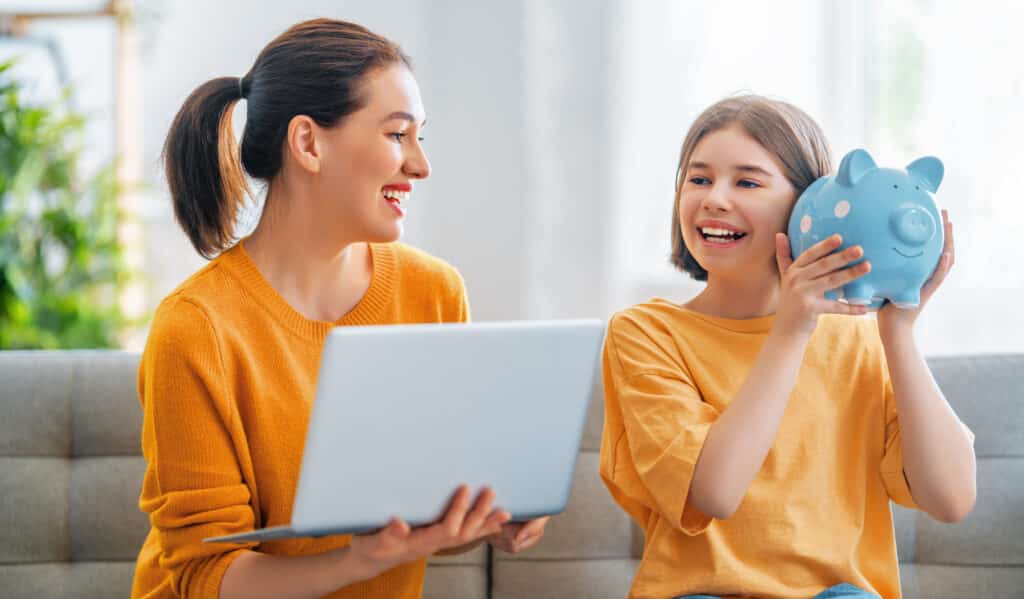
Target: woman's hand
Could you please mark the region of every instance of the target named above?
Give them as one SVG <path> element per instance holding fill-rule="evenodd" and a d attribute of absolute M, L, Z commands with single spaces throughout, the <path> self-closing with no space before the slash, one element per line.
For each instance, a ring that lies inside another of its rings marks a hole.
<path fill-rule="evenodd" d="M 544 535 L 545 527 L 551 517 L 544 517 L 522 522 L 510 522 L 503 525 L 500 532 L 489 539 L 490 544 L 496 548 L 509 553 L 517 553 L 530 548 L 537 544 Z"/>
<path fill-rule="evenodd" d="M 953 239 L 953 228 L 946 210 L 941 210 L 944 228 L 944 246 L 940 260 L 934 272 L 921 288 L 919 304 L 916 308 L 900 308 L 888 302 L 879 309 L 877 317 L 880 333 L 884 336 L 888 334 L 896 334 L 902 329 L 909 331 L 927 302 L 947 277 L 955 262 L 955 247 Z"/>
<path fill-rule="evenodd" d="M 849 268 L 850 263 L 863 257 L 863 249 L 859 246 L 854 246 L 837 253 L 831 253 L 843 244 L 841 236 L 834 235 L 810 247 L 793 261 L 787 235 L 779 232 L 776 236 L 776 256 L 781 282 L 775 327 L 785 331 L 809 334 L 813 332 L 819 315 L 829 313 L 853 315 L 861 315 L 867 312 L 867 306 L 853 305 L 824 298 L 824 292 L 840 287 L 870 272 L 870 263 L 866 261 Z"/>
<path fill-rule="evenodd" d="M 489 536 L 499 534 L 511 515 L 500 509 L 491 509 L 495 494 L 490 488 L 484 488 L 470 508 L 470 488 L 464 485 L 458 488 L 446 513 L 440 521 L 432 525 L 413 528 L 399 518 L 393 518 L 385 528 L 371 534 L 354 536 L 349 546 L 350 556 L 368 579 L 396 566 L 432 555 L 444 549 L 469 544 Z"/>

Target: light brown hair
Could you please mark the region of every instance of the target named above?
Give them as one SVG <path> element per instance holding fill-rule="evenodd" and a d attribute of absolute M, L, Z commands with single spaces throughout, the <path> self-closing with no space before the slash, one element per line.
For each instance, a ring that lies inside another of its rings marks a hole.
<path fill-rule="evenodd" d="M 676 175 L 671 234 L 672 245 L 671 262 L 678 269 L 689 274 L 696 280 L 703 281 L 707 280 L 707 272 L 689 252 L 682 237 L 679 209 L 682 188 L 685 182 L 686 169 L 695 148 L 706 135 L 732 125 L 738 125 L 749 135 L 777 159 L 781 166 L 783 174 L 795 188 L 797 198 L 815 180 L 831 172 L 831 159 L 827 141 L 819 125 L 804 111 L 788 103 L 752 94 L 726 98 L 710 106 L 692 124 L 682 144 Z"/>

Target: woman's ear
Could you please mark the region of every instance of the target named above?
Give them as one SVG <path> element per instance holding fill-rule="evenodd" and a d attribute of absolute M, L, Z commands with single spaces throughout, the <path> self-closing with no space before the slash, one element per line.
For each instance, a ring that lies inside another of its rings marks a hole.
<path fill-rule="evenodd" d="M 298 165 L 310 173 L 319 173 L 321 169 L 321 150 L 318 133 L 320 128 L 311 118 L 305 115 L 296 115 L 289 123 L 287 138 L 287 150 Z"/>

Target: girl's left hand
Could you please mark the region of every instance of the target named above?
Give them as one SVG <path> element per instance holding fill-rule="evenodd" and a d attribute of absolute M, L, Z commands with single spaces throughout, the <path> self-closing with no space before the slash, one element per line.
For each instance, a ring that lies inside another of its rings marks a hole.
<path fill-rule="evenodd" d="M 909 309 L 899 308 L 888 302 L 879 310 L 877 316 L 880 331 L 892 330 L 897 327 L 911 327 L 927 302 L 946 278 L 955 263 L 955 249 L 952 224 L 949 220 L 947 210 L 943 209 L 941 212 L 943 220 L 944 232 L 944 246 L 940 260 L 934 272 L 922 287 L 918 307 Z"/>
<path fill-rule="evenodd" d="M 551 517 L 543 517 L 525 522 L 512 522 L 503 524 L 501 532 L 492 536 L 488 539 L 492 546 L 508 553 L 518 553 L 536 545 L 543 538 L 545 526 Z"/>

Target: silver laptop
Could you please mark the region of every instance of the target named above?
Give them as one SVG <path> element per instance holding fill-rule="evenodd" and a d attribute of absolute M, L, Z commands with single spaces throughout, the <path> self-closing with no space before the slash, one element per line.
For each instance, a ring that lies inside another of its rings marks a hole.
<path fill-rule="evenodd" d="M 595 320 L 494 323 L 401 325 L 334 328 L 328 335 L 322 353 L 315 401 L 308 431 L 290 525 L 206 539 L 210 542 L 242 542 L 366 532 L 383 527 L 395 515 L 415 526 L 436 522 L 444 513 L 457 485 L 490 486 L 497 493 L 495 502 L 519 521 L 562 512 L 568 501 L 589 398 L 595 388 L 604 324 Z"/>

